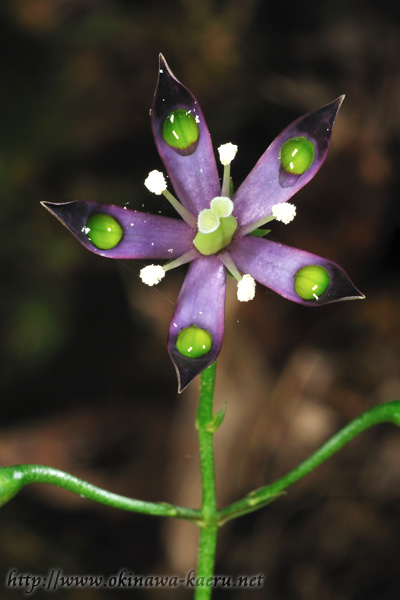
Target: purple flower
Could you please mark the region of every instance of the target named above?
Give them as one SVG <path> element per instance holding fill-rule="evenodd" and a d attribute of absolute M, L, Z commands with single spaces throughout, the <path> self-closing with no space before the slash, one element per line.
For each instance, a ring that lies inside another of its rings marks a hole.
<path fill-rule="evenodd" d="M 179 201 L 168 190 L 164 175 L 158 171 L 151 172 L 145 182 L 148 189 L 167 198 L 183 219 L 176 219 L 148 214 L 115 206 L 86 201 L 77 201 L 60 204 L 43 202 L 44 206 L 66 226 L 87 249 L 102 256 L 120 259 L 163 259 L 169 261 L 162 265 L 152 264 L 141 270 L 141 280 L 149 285 L 157 284 L 169 270 L 185 263 L 190 263 L 171 322 L 168 340 L 168 350 L 177 371 L 180 391 L 217 358 L 221 348 L 224 330 L 224 308 L 227 270 L 238 282 L 238 300 L 249 301 L 255 296 L 255 280 L 293 302 L 309 306 L 316 306 L 342 300 L 363 298 L 342 269 L 332 261 L 264 238 L 268 230 L 259 228 L 274 219 L 288 223 L 295 217 L 295 207 L 287 201 L 316 174 L 326 157 L 334 121 L 343 97 L 296 120 L 275 139 L 237 190 L 230 199 L 230 165 L 238 148 L 230 143 L 219 147 L 220 159 L 225 168 L 221 185 L 209 132 L 203 114 L 194 96 L 173 75 L 164 58 L 160 56 L 159 76 L 151 114 L 152 129 L 158 150 Z"/>

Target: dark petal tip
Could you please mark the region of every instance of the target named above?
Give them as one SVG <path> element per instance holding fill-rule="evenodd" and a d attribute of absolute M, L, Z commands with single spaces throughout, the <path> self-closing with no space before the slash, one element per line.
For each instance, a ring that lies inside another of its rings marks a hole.
<path fill-rule="evenodd" d="M 215 361 L 218 353 L 212 352 L 211 358 L 206 356 L 195 359 L 186 358 L 178 353 L 171 351 L 170 354 L 174 364 L 178 380 L 178 392 L 182 393 L 187 386 L 200 374 Z"/>
<path fill-rule="evenodd" d="M 204 116 L 195 97 L 174 75 L 168 65 L 163 55 L 160 55 L 158 78 L 151 113 L 151 121 L 154 138 L 157 148 L 168 174 L 176 195 L 184 206 L 193 214 L 197 216 L 200 211 L 209 206 L 211 199 L 220 193 L 220 181 L 210 136 Z"/>

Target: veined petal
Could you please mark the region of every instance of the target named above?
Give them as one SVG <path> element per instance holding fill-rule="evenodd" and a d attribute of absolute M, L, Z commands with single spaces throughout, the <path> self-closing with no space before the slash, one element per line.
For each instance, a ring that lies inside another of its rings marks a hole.
<path fill-rule="evenodd" d="M 207 367 L 211 365 L 217 358 L 221 348 L 224 330 L 224 313 L 226 282 L 225 267 L 216 256 L 199 258 L 192 262 L 189 269 L 179 295 L 175 311 L 173 315 L 169 331 L 168 350 L 177 372 L 180 392 L 198 375 Z M 177 340 L 181 331 L 192 326 L 202 329 L 210 334 L 212 342 L 209 352 L 197 358 L 190 358 L 183 355 L 177 350 Z"/>
<path fill-rule="evenodd" d="M 314 306 L 321 305 L 343 300 L 361 299 L 365 296 L 355 287 L 343 269 L 333 262 L 329 260 L 310 253 L 267 240 L 253 236 L 236 239 L 229 247 L 229 253 L 238 269 L 243 272 L 249 273 L 254 279 L 287 299 L 303 305 Z M 325 269 L 327 286 L 323 293 L 318 292 L 317 287 L 312 299 L 306 300 L 299 296 L 295 289 L 296 276 L 301 268 L 314 267 L 322 267 L 322 273 Z"/>
<path fill-rule="evenodd" d="M 58 218 L 87 249 L 102 256 L 119 259 L 172 259 L 180 256 L 192 248 L 194 233 L 184 221 L 176 219 L 139 212 L 112 205 L 86 201 L 74 201 L 65 203 L 42 202 L 42 205 Z M 121 240 L 112 248 L 106 249 L 95 246 L 95 237 L 91 242 L 88 220 L 95 215 L 103 215 L 111 217 L 119 224 L 122 230 Z"/>
<path fill-rule="evenodd" d="M 314 177 L 324 161 L 329 147 L 334 121 L 344 97 L 340 96 L 337 100 L 303 116 L 296 120 L 290 125 L 274 140 L 261 157 L 253 169 L 238 189 L 233 198 L 235 208 L 233 214 L 237 219 L 241 227 L 257 221 L 271 214 L 271 209 L 274 204 L 285 202 Z M 309 167 L 301 174 L 289 173 L 283 169 L 280 157 L 283 144 L 294 138 L 306 138 L 314 147 L 314 157 Z"/>
<path fill-rule="evenodd" d="M 169 68 L 163 56 L 160 56 L 159 76 L 151 113 L 151 120 L 153 132 L 158 151 L 167 171 L 175 192 L 182 204 L 196 216 L 202 210 L 209 207 L 211 199 L 220 194 L 220 183 L 213 149 L 209 132 L 202 112 L 197 101 L 190 91 L 177 80 Z M 166 119 L 175 111 L 181 110 L 187 111 L 198 128 L 198 136 L 195 142 L 187 150 L 174 148 L 164 140 L 163 130 Z"/>

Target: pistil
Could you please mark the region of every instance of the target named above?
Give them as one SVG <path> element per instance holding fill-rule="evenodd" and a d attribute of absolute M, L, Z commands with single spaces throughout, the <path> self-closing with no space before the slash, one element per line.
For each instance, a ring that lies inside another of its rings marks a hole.
<path fill-rule="evenodd" d="M 215 254 L 230 244 L 238 225 L 236 219 L 232 216 L 233 206 L 233 202 L 227 197 L 219 196 L 212 199 L 210 204 L 210 208 L 202 210 L 198 216 L 198 232 L 193 241 L 194 245 L 201 254 L 206 255 L 210 255 Z"/>

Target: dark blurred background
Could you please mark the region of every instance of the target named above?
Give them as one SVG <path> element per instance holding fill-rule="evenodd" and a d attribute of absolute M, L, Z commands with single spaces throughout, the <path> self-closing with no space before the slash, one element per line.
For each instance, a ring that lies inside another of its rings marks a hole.
<path fill-rule="evenodd" d="M 327 160 L 317 177 L 297 195 L 298 217 L 290 227 L 274 224 L 272 238 L 340 262 L 367 300 L 311 309 L 295 305 L 258 286 L 255 301 L 239 307 L 232 286 L 228 291 L 225 341 L 219 362 L 216 409 L 228 402 L 226 421 L 215 436 L 219 502 L 224 505 L 289 471 L 355 415 L 383 401 L 400 397 L 399 225 L 400 159 L 400 26 L 388 1 L 264 2 L 260 0 L 148 0 L 16 0 L 0 4 L 0 219 L 1 225 L 0 464 L 41 463 L 62 469 L 116 492 L 147 500 L 163 500 L 198 507 L 200 500 L 197 442 L 193 425 L 198 387 L 197 380 L 179 397 L 174 371 L 166 350 L 167 329 L 185 270 L 171 273 L 157 289 L 144 288 L 137 275 L 142 264 L 111 262 L 86 252 L 40 205 L 40 201 L 97 200 L 155 212 L 169 210 L 164 201 L 149 194 L 142 183 L 150 170 L 162 167 L 153 143 L 148 115 L 156 82 L 159 51 L 163 52 L 176 75 L 194 92 L 204 110 L 215 146 L 228 141 L 240 145 L 232 170 L 237 187 L 270 142 L 291 120 L 346 93 Z M 265 510 L 227 525 L 221 532 L 216 571 L 223 574 L 265 574 L 265 587 L 259 591 L 217 590 L 214 598 L 286 600 L 397 600 L 400 547 L 400 432 L 388 424 L 367 432 Z M 113 575 L 123 568 L 141 574 L 183 574 L 195 566 L 197 531 L 191 525 L 107 509 L 49 486 L 29 486 L 0 511 L 1 597 L 7 600 L 23 594 L 4 587 L 4 575 L 9 569 L 45 575 L 51 567 L 70 573 Z M 64 598 L 93 599 L 120 598 L 122 591 L 65 590 Z M 132 591 L 133 598 L 192 598 L 191 590 Z"/>

